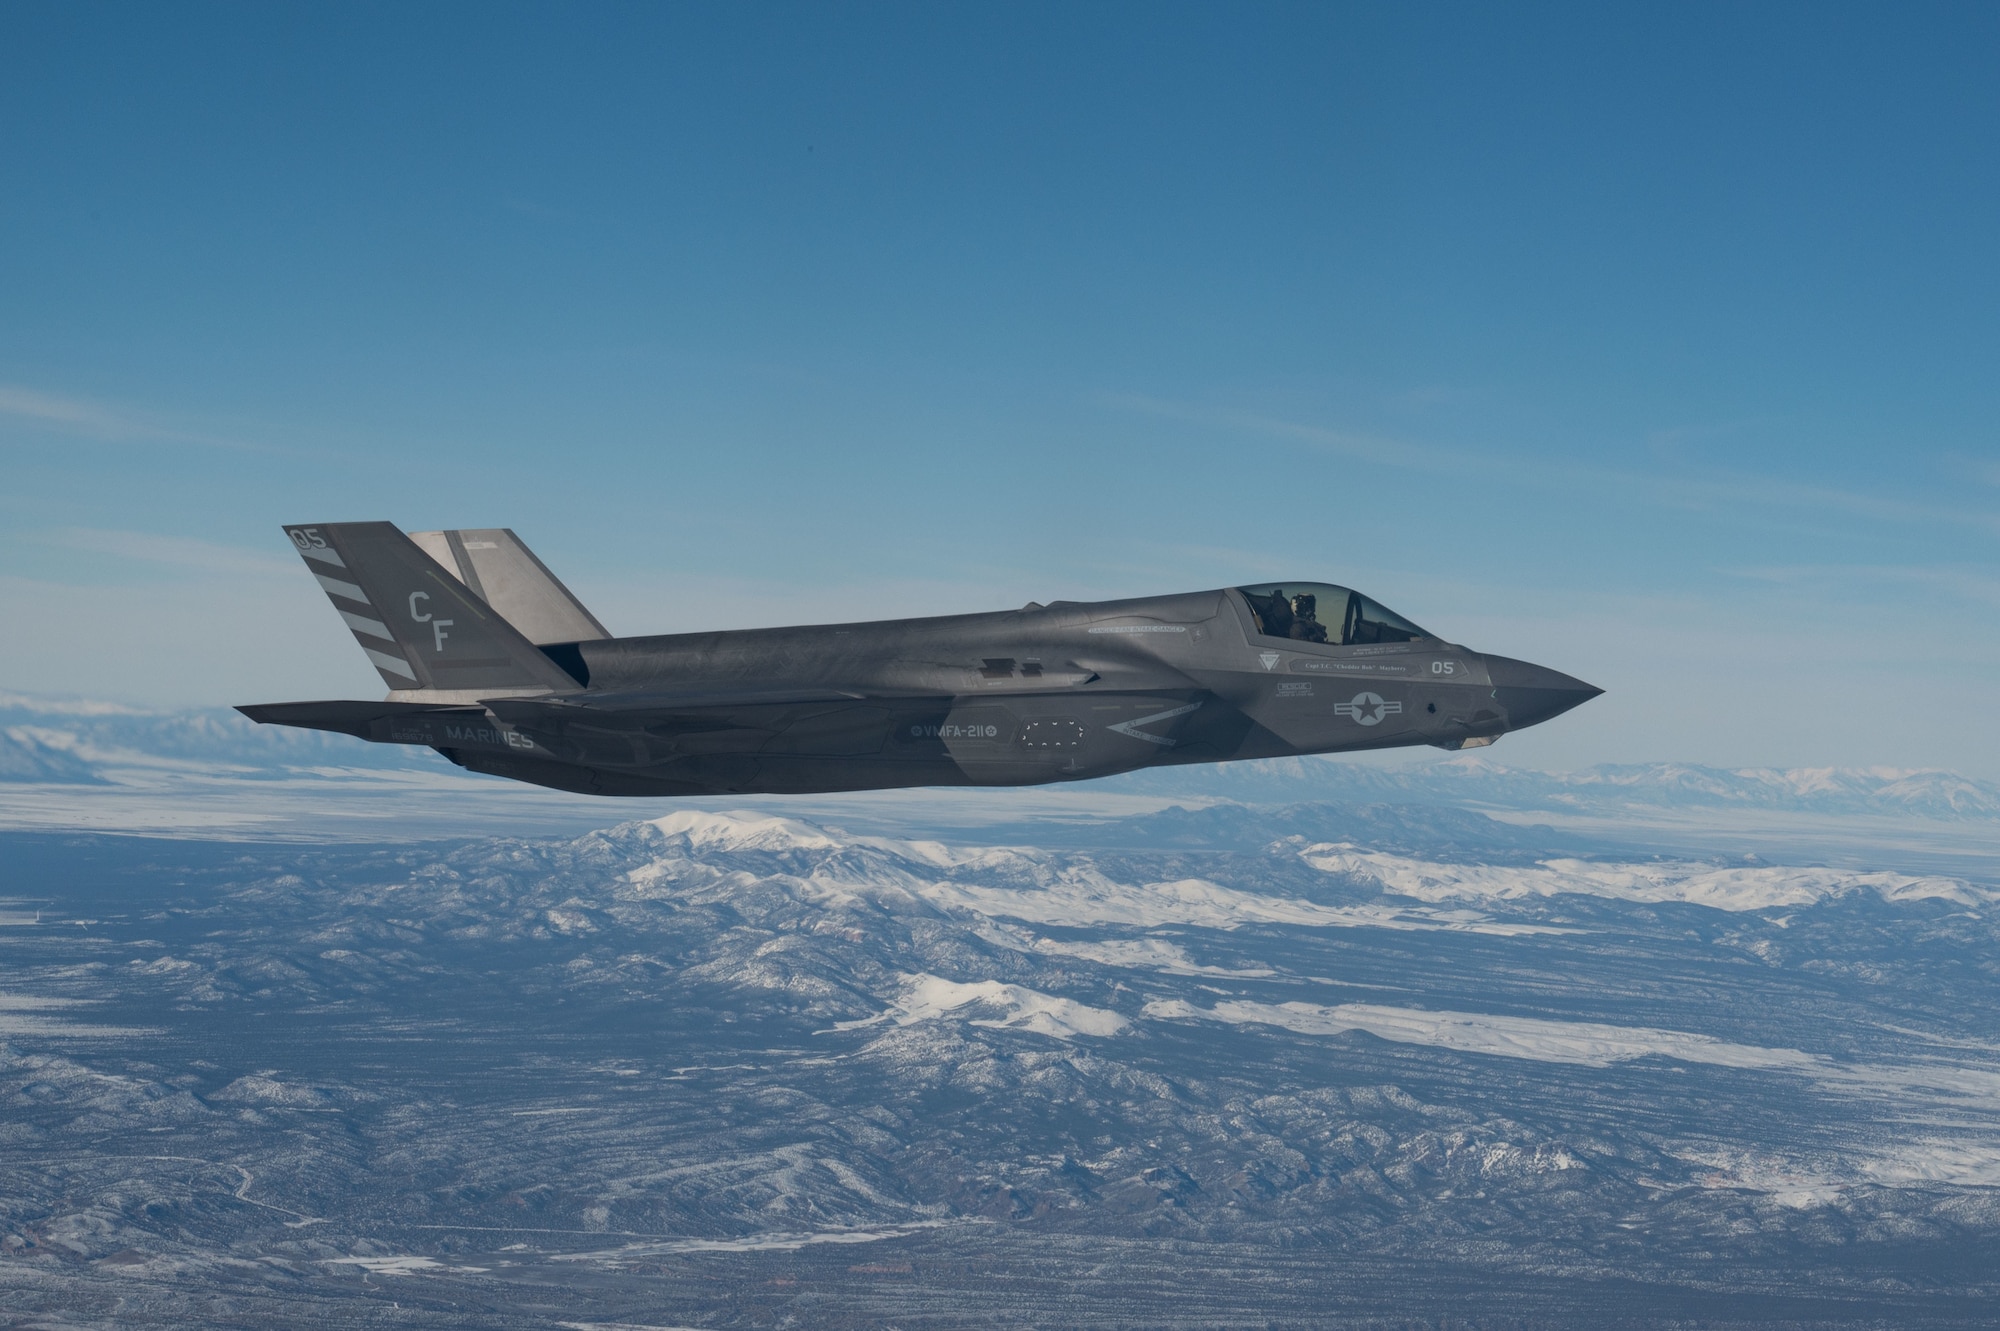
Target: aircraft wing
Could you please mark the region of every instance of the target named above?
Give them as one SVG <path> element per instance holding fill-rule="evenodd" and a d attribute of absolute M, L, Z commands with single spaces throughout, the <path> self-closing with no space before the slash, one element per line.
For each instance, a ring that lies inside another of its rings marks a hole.
<path fill-rule="evenodd" d="M 326 700 L 244 705 L 235 709 L 254 722 L 328 731 L 382 743 L 399 727 L 410 732 L 405 742 L 430 743 L 420 723 L 431 720 L 476 723 L 489 713 L 507 724 L 530 730 L 574 730 L 679 732 L 768 731 L 798 719 L 798 708 L 813 713 L 839 712 L 865 703 L 864 694 L 832 690 L 732 690 L 726 691 L 629 692 L 487 699 L 476 705 L 446 705 L 393 701 Z"/>
<path fill-rule="evenodd" d="M 327 700 L 237 706 L 236 710 L 254 722 L 320 730 L 346 734 L 365 740 L 380 739 L 379 725 L 420 715 L 431 716 L 481 717 L 484 713 L 480 706 L 456 707 L 421 703 Z"/>
<path fill-rule="evenodd" d="M 777 752 L 831 756 L 871 754 L 881 750 L 892 723 L 891 700 L 848 691 L 812 689 L 598 693 L 534 698 L 488 698 L 483 705 L 501 721 L 532 739 L 543 751 L 574 763 L 619 767 L 686 757 Z M 925 699 L 942 715 L 950 706 L 949 698 Z"/>
<path fill-rule="evenodd" d="M 501 697 L 482 700 L 482 705 L 500 719 L 511 722 L 564 718 L 614 724 L 621 720 L 711 712 L 748 707 L 854 703 L 868 700 L 868 695 L 851 691 L 823 689 L 759 690 L 732 689 L 697 691 L 612 691 L 531 697 Z"/>
<path fill-rule="evenodd" d="M 699 746 L 729 749 L 756 745 L 778 733 L 804 734 L 820 730 L 878 732 L 889 718 L 888 701 L 849 691 L 809 689 L 805 690 L 739 690 L 606 693 L 527 698 L 509 697 L 484 700 L 484 707 L 503 722 L 558 745 L 566 740 L 595 751 L 594 735 L 620 749 L 614 737 L 646 735 L 659 739 L 676 738 Z"/>

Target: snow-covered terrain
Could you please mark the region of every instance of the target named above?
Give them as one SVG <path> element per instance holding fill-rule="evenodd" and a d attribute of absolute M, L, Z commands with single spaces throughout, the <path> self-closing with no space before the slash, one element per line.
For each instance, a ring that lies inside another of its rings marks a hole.
<path fill-rule="evenodd" d="M 903 835 L 930 830 L 981 839 L 1062 839 L 1064 826 L 1168 811 L 1298 804 L 1477 812 L 1666 852 L 1778 853 L 1855 862 L 1892 845 L 1908 867 L 2000 854 L 2000 785 L 1948 772 L 1881 768 L 1726 770 L 1671 763 L 1599 767 L 1564 773 L 1520 770 L 1496 761 L 1488 754 L 1410 753 L 1385 761 L 1322 757 L 1147 770 L 1082 785 L 991 790 L 940 790 L 760 799 L 758 808 Z M 0 828 L 143 832 L 154 835 L 296 841 L 434 840 L 493 834 L 573 835 L 658 806 L 654 802 L 597 800 L 464 773 L 428 750 L 366 743 L 343 736 L 252 724 L 229 709 L 153 711 L 108 702 L 0 694 Z M 1160 824 L 1139 829 L 1151 845 L 1180 833 L 1197 846 L 1245 829 L 1214 818 L 1198 828 Z M 741 798 L 689 802 L 709 812 L 742 806 Z"/>
<path fill-rule="evenodd" d="M 1343 845 L 1313 845 L 1300 852 L 1309 864 L 1324 871 L 1374 882 L 1393 895 L 1434 902 L 1457 900 L 1479 901 L 1576 894 L 1639 902 L 1688 902 L 1731 912 L 1809 905 L 1832 896 L 1871 891 L 1886 901 L 1936 899 L 1968 906 L 1989 906 L 1999 897 L 1960 878 L 1883 872 L 1858 872 L 1811 866 L 1731 865 L 1683 861 L 1593 862 L 1557 857 L 1528 866 L 1435 863 Z"/>
<path fill-rule="evenodd" d="M 1796 1325 L 1975 1326 L 1989 1313 L 2000 1224 L 2000 1014 L 1994 868 L 1906 869 L 1893 849 L 1859 865 L 1652 852 L 1428 805 L 1187 808 L 986 828 L 980 836 L 843 824 L 799 810 L 689 807 L 575 837 L 385 847 L 9 834 L 7 911 L 0 925 L 0 1296 L 16 1317 L 67 1325 L 274 1324 L 865 1326 L 1059 1325 L 1115 1317 L 1148 1325 L 1673 1325 L 1727 1316 Z"/>
<path fill-rule="evenodd" d="M 1262 803 L 1325 799 L 1489 805 L 1496 808 L 1549 808 L 1589 814 L 1628 816 L 1658 809 L 1763 810 L 1823 814 L 1903 815 L 1945 821 L 2000 819 L 2000 786 L 1944 770 L 1890 768 L 1723 769 L 1678 763 L 1607 765 L 1566 773 L 1525 771 L 1487 756 L 1468 754 L 1405 766 L 1356 763 L 1336 756 L 1283 759 L 1224 766 L 1215 779 L 1201 784 L 1209 793 Z M 1130 789 L 1178 793 L 1187 787 L 1187 769 L 1156 769 L 1116 779 Z"/>

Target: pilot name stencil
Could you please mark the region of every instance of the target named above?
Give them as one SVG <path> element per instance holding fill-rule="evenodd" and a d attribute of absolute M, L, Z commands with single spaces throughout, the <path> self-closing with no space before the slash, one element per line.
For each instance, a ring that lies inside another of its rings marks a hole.
<path fill-rule="evenodd" d="M 1303 673 L 1397 674 L 1402 675 L 1408 673 L 1408 667 L 1401 664 L 1378 662 L 1357 662 L 1337 661 L 1313 658 L 1298 658 L 1291 662 L 1289 668 L 1292 672 Z"/>

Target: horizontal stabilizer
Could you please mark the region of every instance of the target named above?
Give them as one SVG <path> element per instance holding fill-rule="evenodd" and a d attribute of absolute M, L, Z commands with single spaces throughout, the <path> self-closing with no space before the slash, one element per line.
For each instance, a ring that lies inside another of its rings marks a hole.
<path fill-rule="evenodd" d="M 847 703 L 868 700 L 870 695 L 851 691 L 827 689 L 771 690 L 606 691 L 545 698 L 492 699 L 483 701 L 499 716 L 501 707 L 513 705 L 518 710 L 652 714 L 672 714 L 722 707 L 832 703 Z"/>
<path fill-rule="evenodd" d="M 482 708 L 441 708 L 430 704 L 344 700 L 327 700 L 238 706 L 236 710 L 254 722 L 342 733 L 366 740 L 379 739 L 380 724 L 417 715 L 484 717 Z"/>

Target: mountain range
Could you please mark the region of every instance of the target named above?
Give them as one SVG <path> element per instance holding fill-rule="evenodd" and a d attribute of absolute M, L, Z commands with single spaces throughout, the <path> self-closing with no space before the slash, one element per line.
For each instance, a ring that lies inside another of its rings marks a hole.
<path fill-rule="evenodd" d="M 1601 765 L 1567 773 L 1516 769 L 1477 755 L 1421 757 L 1393 766 L 1331 757 L 1282 759 L 1184 768 L 1153 768 L 1089 784 L 1093 791 L 1251 804 L 1321 803 L 1427 805 L 1564 813 L 1614 819 L 1666 810 L 1749 811 L 1912 818 L 1951 823 L 2000 823 L 2000 785 L 1946 771 L 1887 768 L 1724 769 L 1680 763 Z M 116 784 L 124 773 L 193 767 L 256 780 L 334 769 L 457 772 L 428 750 L 369 744 L 340 735 L 255 725 L 229 709 L 146 710 L 113 703 L 0 694 L 0 783 Z"/>
<path fill-rule="evenodd" d="M 1409 804 L 1217 805 L 1060 826 L 1014 842 L 852 832 L 831 821 L 689 808 L 572 837 L 312 847 L 11 833 L 14 900 L 0 937 L 9 990 L 0 1010 L 0 1296 L 15 1315 L 75 1325 L 778 1326 L 1390 1326 L 1980 1326 L 2000 1291 L 2000 1101 L 1994 876 L 1643 853 L 1464 810 Z"/>

